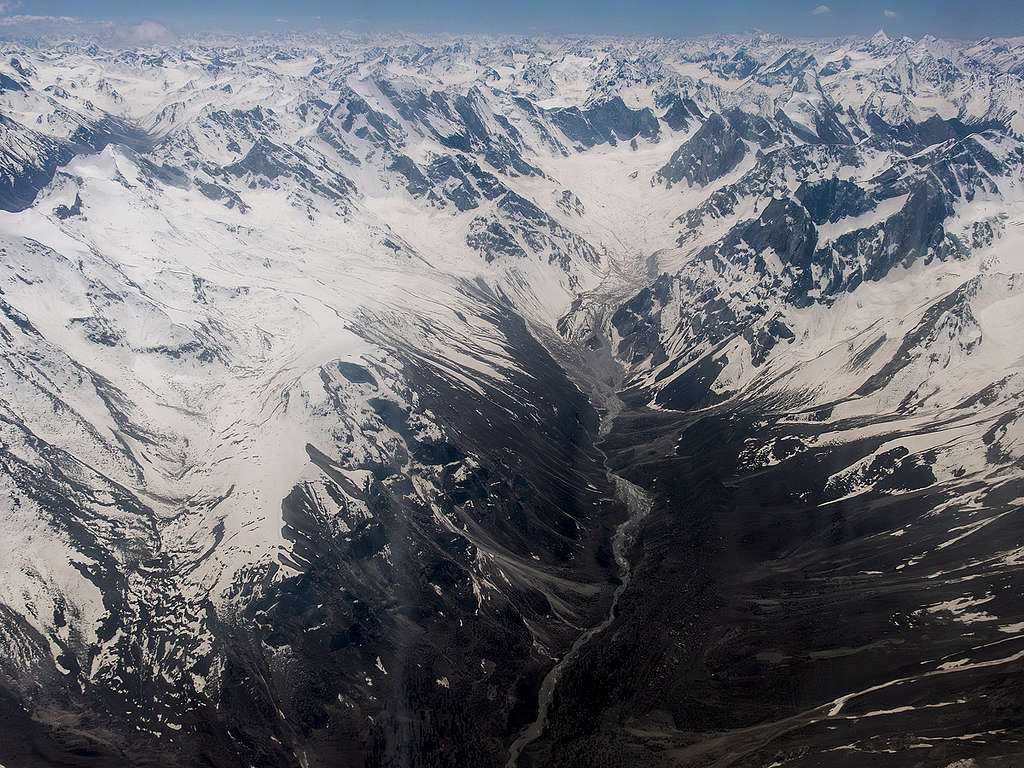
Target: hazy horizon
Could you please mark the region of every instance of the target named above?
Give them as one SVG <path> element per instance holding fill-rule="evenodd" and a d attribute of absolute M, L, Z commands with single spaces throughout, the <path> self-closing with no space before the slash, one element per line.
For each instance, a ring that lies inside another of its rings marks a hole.
<path fill-rule="evenodd" d="M 10 39 L 57 34 L 94 34 L 134 28 L 144 22 L 152 23 L 144 33 L 160 38 L 162 25 L 171 35 L 339 32 L 476 35 L 515 35 L 560 36 L 585 35 L 688 38 L 717 34 L 766 34 L 797 38 L 828 38 L 872 34 L 883 28 L 891 36 L 921 37 L 927 34 L 958 40 L 1024 35 L 1024 6 L 992 0 L 970 4 L 878 1 L 863 3 L 826 3 L 789 0 L 768 5 L 726 0 L 714 4 L 650 1 L 625 5 L 611 1 L 543 3 L 534 0 L 485 9 L 463 0 L 452 0 L 427 6 L 405 0 L 385 3 L 351 2 L 332 4 L 300 0 L 284 6 L 262 0 L 246 4 L 232 0 L 214 7 L 188 0 L 172 6 L 130 3 L 120 0 L 94 0 L 86 3 L 63 0 L 11 0 L 0 3 L 0 36 Z"/>

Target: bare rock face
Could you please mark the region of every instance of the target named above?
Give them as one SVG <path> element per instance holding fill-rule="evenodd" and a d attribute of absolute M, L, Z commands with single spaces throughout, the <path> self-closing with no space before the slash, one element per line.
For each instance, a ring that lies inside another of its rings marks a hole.
<path fill-rule="evenodd" d="M 735 130 L 729 122 L 718 113 L 713 113 L 695 134 L 675 151 L 667 164 L 659 170 L 658 177 L 669 187 L 684 181 L 690 186 L 702 186 L 723 176 L 737 167 L 749 151 L 739 132 Z"/>

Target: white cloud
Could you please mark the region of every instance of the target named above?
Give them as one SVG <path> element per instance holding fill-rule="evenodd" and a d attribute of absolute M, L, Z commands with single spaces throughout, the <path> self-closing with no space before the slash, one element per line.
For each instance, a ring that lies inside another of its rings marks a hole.
<path fill-rule="evenodd" d="M 175 39 L 175 35 L 164 25 L 154 20 L 148 19 L 133 25 L 129 25 L 119 28 L 114 36 L 119 44 L 127 46 L 144 47 L 172 43 Z"/>
<path fill-rule="evenodd" d="M 830 13 L 832 9 L 827 5 L 822 4 L 814 8 L 811 12 L 812 15 L 821 15 Z"/>
<path fill-rule="evenodd" d="M 8 27 L 48 24 L 76 24 L 80 21 L 73 17 L 63 16 L 20 14 L 19 15 L 9 16 L 0 19 L 0 25 Z"/>
<path fill-rule="evenodd" d="M 898 12 L 888 9 L 883 10 L 883 15 L 888 18 L 895 18 L 898 16 Z"/>

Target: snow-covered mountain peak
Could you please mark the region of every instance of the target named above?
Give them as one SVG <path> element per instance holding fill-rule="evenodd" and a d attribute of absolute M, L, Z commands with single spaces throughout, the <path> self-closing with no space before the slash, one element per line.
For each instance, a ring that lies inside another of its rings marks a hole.
<path fill-rule="evenodd" d="M 90 42 L 0 46 L 0 724 L 0 763 L 121 765 L 399 765 L 411 753 L 427 764 L 498 765 L 519 757 L 559 764 L 732 761 L 810 766 L 852 755 L 885 759 L 913 733 L 954 762 L 1000 752 L 1020 730 L 1002 686 L 1021 631 L 1019 502 L 1024 475 L 1024 352 L 1015 329 L 1024 304 L 1024 48 L 1019 40 L 894 39 L 880 31 L 872 37 L 798 41 L 760 34 L 680 40 L 330 36 L 194 40 L 127 51 Z M 948 717 L 924 730 L 916 710 L 940 707 Z M 861 716 L 877 724 L 879 736 L 858 731 Z"/>

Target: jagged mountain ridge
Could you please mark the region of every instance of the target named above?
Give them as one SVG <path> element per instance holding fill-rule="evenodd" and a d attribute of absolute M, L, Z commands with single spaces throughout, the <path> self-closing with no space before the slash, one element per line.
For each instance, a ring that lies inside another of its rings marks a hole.
<path fill-rule="evenodd" d="M 943 652 L 970 673 L 979 649 L 1000 643 L 996 687 L 1011 678 L 1021 637 L 1019 587 L 1022 351 L 1013 327 L 1020 305 L 1021 147 L 1019 45 L 993 40 L 964 44 L 875 38 L 801 43 L 775 39 L 397 42 L 389 41 L 190 43 L 159 51 L 112 51 L 76 43 L 43 50 L 8 44 L 0 62 L 4 140 L 2 226 L 4 563 L 2 641 L 4 764 L 271 765 L 497 765 L 536 711 L 542 676 L 581 632 L 601 620 L 616 584 L 610 532 L 625 517 L 605 462 L 655 497 L 631 554 L 639 567 L 612 625 L 584 648 L 537 742 L 527 746 L 521 764 L 641 763 L 651 746 L 666 761 L 703 758 L 709 732 L 736 732 L 742 760 L 814 765 L 825 751 L 849 744 L 847 758 L 910 759 L 885 738 L 906 729 L 919 702 L 896 700 L 887 722 L 865 737 L 850 719 L 838 745 L 815 733 L 744 747 L 742 729 L 819 706 L 839 716 L 847 699 Z M 760 707 L 726 657 L 760 665 L 762 679 L 815 677 L 831 659 L 858 655 L 835 636 L 766 623 L 776 637 L 744 643 L 708 605 L 774 599 L 776 571 L 832 572 L 844 558 L 861 564 L 841 585 L 855 595 L 906 590 L 898 605 L 865 606 L 863 648 L 907 646 L 892 664 Z M 953 759 L 1010 754 L 1020 715 L 967 706 L 933 735 Z M 680 552 L 707 569 L 717 597 L 678 587 Z M 608 387 L 621 389 L 624 407 L 601 440 Z M 768 574 L 751 595 L 728 591 L 745 568 Z M 718 627 L 673 648 L 680 620 Z M 654 610 L 668 592 L 691 601 L 673 618 Z M 679 679 L 663 690 L 653 668 L 677 658 Z M 763 483 L 768 511 L 748 513 L 745 500 Z M 635 620 L 650 636 L 626 643 L 620 627 Z M 707 678 L 706 706 L 689 701 L 694 680 Z"/>

